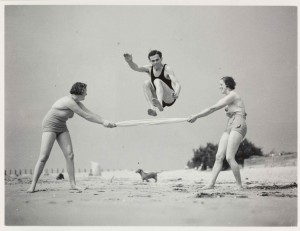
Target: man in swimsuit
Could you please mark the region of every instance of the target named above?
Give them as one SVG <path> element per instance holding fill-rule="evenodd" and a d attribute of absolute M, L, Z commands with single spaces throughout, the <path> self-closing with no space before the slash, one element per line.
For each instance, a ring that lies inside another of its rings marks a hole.
<path fill-rule="evenodd" d="M 162 53 L 156 50 L 152 50 L 148 55 L 148 58 L 151 64 L 140 67 L 135 63 L 133 61 L 132 55 L 127 53 L 124 54 L 125 59 L 128 64 L 134 71 L 147 73 L 150 76 L 151 80 L 146 80 L 143 86 L 145 96 L 150 108 L 148 110 L 148 114 L 152 116 L 156 116 L 157 115 L 155 107 L 159 109 L 159 111 L 163 111 L 164 107 L 173 105 L 178 97 L 181 89 L 181 87 L 171 67 L 166 64 L 162 64 Z"/>

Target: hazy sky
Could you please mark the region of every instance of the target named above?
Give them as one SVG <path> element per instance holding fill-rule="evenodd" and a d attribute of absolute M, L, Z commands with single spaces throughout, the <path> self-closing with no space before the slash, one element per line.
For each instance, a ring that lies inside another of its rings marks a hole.
<path fill-rule="evenodd" d="M 67 95 L 72 84 L 78 81 L 88 83 L 88 95 L 83 103 L 91 110 L 112 121 L 120 121 L 136 119 L 148 119 L 147 104 L 142 91 L 142 84 L 149 76 L 145 74 L 132 71 L 124 60 L 123 53 L 131 53 L 135 62 L 140 65 L 148 64 L 147 55 L 151 49 L 160 49 L 163 54 L 163 62 L 171 66 L 182 86 L 180 97 L 174 105 L 159 114 L 157 118 L 178 117 L 187 117 L 213 104 L 223 96 L 219 90 L 219 78 L 226 75 L 233 76 L 237 83 L 236 91 L 241 95 L 246 106 L 248 130 L 247 139 L 263 149 L 263 152 L 278 151 L 297 151 L 297 8 L 285 6 L 114 6 L 33 6 L 12 5 L 5 8 L 5 169 L 28 169 L 34 167 L 39 154 L 41 135 L 41 125 L 43 117 L 58 98 Z M 226 125 L 226 117 L 223 109 L 207 117 L 200 119 L 194 124 L 186 123 L 152 126 L 107 129 L 100 125 L 89 122 L 76 115 L 68 123 L 74 150 L 76 168 L 90 168 L 90 161 L 98 161 L 103 169 L 131 169 L 162 170 L 183 168 L 193 155 L 193 150 L 208 142 L 217 143 Z M 56 142 L 46 168 L 65 168 L 64 157 Z"/>

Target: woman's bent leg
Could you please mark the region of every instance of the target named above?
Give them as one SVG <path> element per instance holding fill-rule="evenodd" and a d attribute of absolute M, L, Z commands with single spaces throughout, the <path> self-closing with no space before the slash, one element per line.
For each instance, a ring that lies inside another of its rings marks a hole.
<path fill-rule="evenodd" d="M 228 133 L 223 133 L 223 135 L 222 135 L 218 146 L 218 150 L 216 155 L 216 159 L 212 170 L 212 174 L 211 179 L 209 184 L 202 189 L 210 189 L 214 187 L 218 175 L 222 169 L 223 163 L 223 161 L 225 157 L 227 147 L 228 137 Z"/>
<path fill-rule="evenodd" d="M 227 148 L 226 153 L 226 159 L 230 166 L 232 170 L 237 183 L 238 188 L 242 188 L 242 185 L 240 172 L 240 168 L 235 159 L 235 156 L 239 147 L 240 144 L 243 139 L 242 135 L 238 132 L 234 131 L 231 131 L 230 135 L 229 135 Z"/>
<path fill-rule="evenodd" d="M 32 182 L 30 188 L 26 191 L 29 192 L 34 192 L 35 190 L 36 185 L 39 178 L 50 155 L 54 142 L 56 138 L 56 134 L 52 132 L 44 132 L 42 135 L 41 147 L 40 154 L 39 158 L 37 162 L 34 170 Z"/>

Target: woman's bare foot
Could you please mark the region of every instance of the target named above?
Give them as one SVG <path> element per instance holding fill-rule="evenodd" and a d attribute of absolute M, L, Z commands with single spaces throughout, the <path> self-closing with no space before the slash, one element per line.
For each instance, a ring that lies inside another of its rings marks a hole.
<path fill-rule="evenodd" d="M 27 193 L 33 193 L 37 191 L 33 190 L 35 189 L 30 187 L 27 191 Z"/>
<path fill-rule="evenodd" d="M 213 189 L 215 187 L 212 185 L 207 185 L 202 188 L 200 189 L 204 190 Z"/>
<path fill-rule="evenodd" d="M 81 191 L 84 190 L 80 187 L 75 185 L 71 185 L 70 190 L 77 190 Z"/>
<path fill-rule="evenodd" d="M 244 188 L 243 189 L 242 185 L 237 185 L 232 189 L 237 190 L 243 190 Z"/>
<path fill-rule="evenodd" d="M 89 187 L 80 187 L 76 185 L 71 185 L 70 191 L 71 190 L 75 190 L 82 191 L 88 188 Z"/>
<path fill-rule="evenodd" d="M 163 111 L 163 108 L 161 104 L 158 99 L 154 98 L 152 100 L 154 106 L 156 107 L 161 111 Z"/>

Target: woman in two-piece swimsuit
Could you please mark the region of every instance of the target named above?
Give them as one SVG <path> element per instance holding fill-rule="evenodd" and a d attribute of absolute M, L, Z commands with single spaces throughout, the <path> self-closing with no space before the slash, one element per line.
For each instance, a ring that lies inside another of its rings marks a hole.
<path fill-rule="evenodd" d="M 105 120 L 100 116 L 88 110 L 80 101 L 84 100 L 87 93 L 86 84 L 78 82 L 72 86 L 70 93 L 71 95 L 63 97 L 55 102 L 44 118 L 42 125 L 42 137 L 40 154 L 34 170 L 32 182 L 30 188 L 26 191 L 30 192 L 34 192 L 38 180 L 50 155 L 55 139 L 61 148 L 66 160 L 67 172 L 68 172 L 71 189 L 76 190 L 82 190 L 77 185 L 76 187 L 74 165 L 74 157 L 71 139 L 66 123 L 69 118 L 72 118 L 75 113 L 87 120 L 91 122 L 97 123 L 110 128 L 117 126 L 109 121 Z"/>
<path fill-rule="evenodd" d="M 218 147 L 216 158 L 212 172 L 212 176 L 210 182 L 202 189 L 210 189 L 214 187 L 217 178 L 222 168 L 224 158 L 226 158 L 232 170 L 235 177 L 238 189 L 242 189 L 242 185 L 239 166 L 235 160 L 235 156 L 240 144 L 245 137 L 247 132 L 246 117 L 245 107 L 243 102 L 239 95 L 234 91 L 236 83 L 232 77 L 226 77 L 228 76 L 221 78 L 220 83 L 220 89 L 222 94 L 225 94 L 225 97 L 220 100 L 214 105 L 210 107 L 205 109 L 199 113 L 191 116 L 188 121 L 192 123 L 196 121 L 197 119 L 208 115 L 224 107 L 225 107 L 226 115 L 229 117 L 226 128 L 224 132 L 221 137 Z"/>

